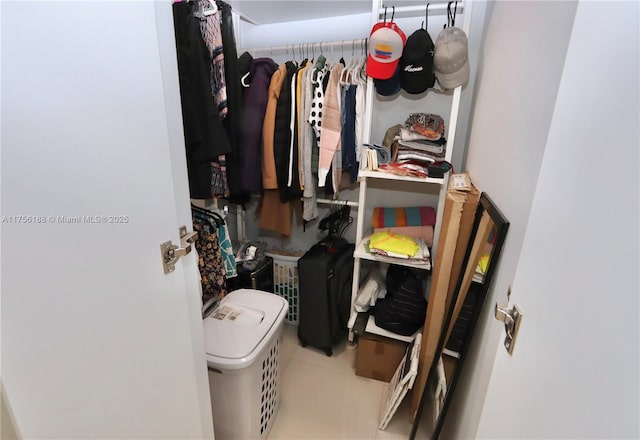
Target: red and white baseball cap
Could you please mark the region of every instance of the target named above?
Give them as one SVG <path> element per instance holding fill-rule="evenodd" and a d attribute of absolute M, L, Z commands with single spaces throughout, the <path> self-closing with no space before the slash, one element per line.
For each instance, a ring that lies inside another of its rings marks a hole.
<path fill-rule="evenodd" d="M 393 22 L 383 22 L 375 24 L 372 29 L 369 40 L 369 51 L 367 65 L 367 75 L 375 79 L 385 80 L 389 79 L 393 76 L 400 59 L 402 55 L 404 46 L 406 42 L 406 37 L 403 31 Z"/>

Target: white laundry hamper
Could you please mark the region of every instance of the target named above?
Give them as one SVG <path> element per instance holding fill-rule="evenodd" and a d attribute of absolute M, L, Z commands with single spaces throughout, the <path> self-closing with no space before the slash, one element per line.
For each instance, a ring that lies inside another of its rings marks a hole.
<path fill-rule="evenodd" d="M 215 436 L 216 440 L 266 439 L 276 417 L 280 402 L 281 350 L 283 326 L 289 303 L 283 298 L 272 293 L 249 289 L 239 289 L 228 294 L 204 320 L 204 332 Z"/>

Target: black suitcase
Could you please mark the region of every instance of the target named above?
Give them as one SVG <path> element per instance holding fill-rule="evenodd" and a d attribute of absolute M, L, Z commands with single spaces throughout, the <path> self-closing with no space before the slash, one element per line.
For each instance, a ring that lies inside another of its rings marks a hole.
<path fill-rule="evenodd" d="M 299 287 L 299 317 L 298 338 L 303 347 L 308 345 L 325 351 L 328 356 L 332 356 L 332 347 L 346 337 L 348 331 L 347 327 L 351 306 L 351 293 L 354 261 L 353 256 L 355 246 L 342 238 L 330 236 L 312 246 L 298 261 Z"/>

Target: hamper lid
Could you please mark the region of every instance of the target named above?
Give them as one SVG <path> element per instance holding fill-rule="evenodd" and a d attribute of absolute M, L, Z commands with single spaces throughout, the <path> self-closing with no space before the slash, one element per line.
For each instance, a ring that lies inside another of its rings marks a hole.
<path fill-rule="evenodd" d="M 249 289 L 240 289 L 232 292 L 222 299 L 219 304 L 204 320 L 204 331 L 205 349 L 210 366 L 218 368 L 242 368 L 252 362 L 260 353 L 262 347 L 266 344 L 282 322 L 288 308 L 288 302 L 283 298 L 275 294 Z"/>

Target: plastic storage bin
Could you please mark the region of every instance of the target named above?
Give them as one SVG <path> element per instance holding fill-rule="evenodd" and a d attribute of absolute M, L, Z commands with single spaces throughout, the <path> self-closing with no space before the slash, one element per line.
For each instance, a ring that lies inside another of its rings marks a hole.
<path fill-rule="evenodd" d="M 242 262 L 237 262 L 237 271 L 238 275 L 235 277 L 227 279 L 227 292 L 243 288 L 254 289 L 269 292 L 273 292 L 273 275 L 272 258 L 266 256 L 261 260 L 259 261 L 254 269 L 247 268 Z"/>
<path fill-rule="evenodd" d="M 289 304 L 289 309 L 284 321 L 289 324 L 298 325 L 299 319 L 299 288 L 298 269 L 297 264 L 299 259 L 305 252 L 270 251 L 264 253 L 273 259 L 273 292 L 287 300 Z"/>
<path fill-rule="evenodd" d="M 240 289 L 230 293 L 221 300 L 219 304 L 204 320 L 204 336 L 209 378 L 215 436 L 219 440 L 266 439 L 275 419 L 280 403 L 280 380 L 282 363 L 280 359 L 283 324 L 288 305 L 285 299 L 272 293 L 249 289 Z"/>

